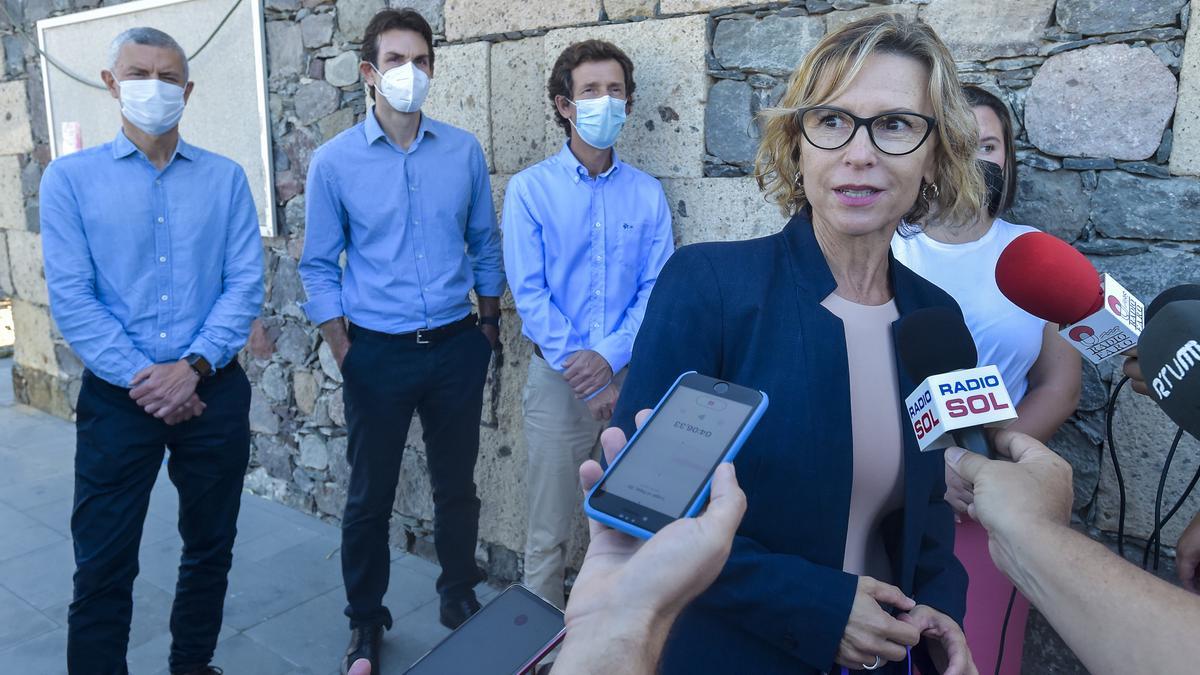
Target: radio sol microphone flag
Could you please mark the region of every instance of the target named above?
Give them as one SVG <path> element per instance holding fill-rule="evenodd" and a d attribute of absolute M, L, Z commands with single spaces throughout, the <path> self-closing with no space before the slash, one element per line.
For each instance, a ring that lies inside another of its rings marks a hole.
<path fill-rule="evenodd" d="M 903 366 L 910 379 L 920 383 L 906 399 L 905 406 L 920 450 L 926 451 L 957 445 L 986 456 L 992 454 L 982 426 L 1016 419 L 1016 411 L 998 370 L 994 365 L 976 366 L 977 352 L 974 342 L 960 314 L 949 307 L 929 307 L 915 311 L 901 318 L 896 333 L 896 348 Z"/>
<path fill-rule="evenodd" d="M 1015 410 L 997 367 L 991 365 L 930 376 L 924 380 L 906 400 L 906 408 L 921 450 L 925 451 L 947 447 L 956 444 L 975 444 L 959 440 L 956 435 L 971 429 L 1011 420 L 1017 417 Z M 966 448 L 978 452 L 978 446 Z M 986 446 L 981 454 L 987 454 Z"/>

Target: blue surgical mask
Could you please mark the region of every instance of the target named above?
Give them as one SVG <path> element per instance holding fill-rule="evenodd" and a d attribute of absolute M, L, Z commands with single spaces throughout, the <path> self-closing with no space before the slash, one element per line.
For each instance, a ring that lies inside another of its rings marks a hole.
<path fill-rule="evenodd" d="M 607 149 L 614 145 L 623 127 L 626 117 L 626 100 L 614 98 L 608 95 L 599 98 L 571 101 L 577 108 L 576 120 L 573 125 L 582 139 L 589 145 L 598 149 Z"/>

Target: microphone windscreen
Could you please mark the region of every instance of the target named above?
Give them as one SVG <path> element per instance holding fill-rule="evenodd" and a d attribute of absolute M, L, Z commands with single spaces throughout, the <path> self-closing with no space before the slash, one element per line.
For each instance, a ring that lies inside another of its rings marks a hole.
<path fill-rule="evenodd" d="M 1181 300 L 1200 300 L 1200 284 L 1183 284 L 1172 287 L 1166 290 L 1161 293 L 1147 306 L 1145 314 L 1145 322 L 1149 323 L 1152 318 L 1157 314 L 1160 309 L 1169 303 Z"/>
<path fill-rule="evenodd" d="M 1163 306 L 1141 334 L 1138 344 L 1138 356 L 1140 365 L 1153 399 L 1172 421 L 1200 440 L 1200 300 L 1179 300 Z"/>
<path fill-rule="evenodd" d="M 905 372 L 914 383 L 919 383 L 933 375 L 976 367 L 978 358 L 976 345 L 960 313 L 944 305 L 921 308 L 903 316 L 898 323 L 896 334 L 896 350 Z"/>
<path fill-rule="evenodd" d="M 1090 261 L 1070 245 L 1054 236 L 1040 232 L 1030 232 L 1015 238 L 1002 252 L 997 262 L 995 275 L 998 288 L 1011 302 L 1032 315 L 1054 324 L 1072 324 L 1099 310 L 1103 303 L 1100 277 Z"/>

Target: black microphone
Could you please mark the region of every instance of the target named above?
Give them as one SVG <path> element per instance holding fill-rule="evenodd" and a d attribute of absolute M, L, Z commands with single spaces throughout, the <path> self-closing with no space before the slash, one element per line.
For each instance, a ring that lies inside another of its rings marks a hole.
<path fill-rule="evenodd" d="M 1147 324 L 1138 342 L 1138 357 L 1152 397 L 1165 414 L 1176 424 L 1196 438 L 1200 440 L 1200 300 L 1189 299 L 1166 302 L 1158 308 L 1152 321 Z"/>
<path fill-rule="evenodd" d="M 1147 324 L 1166 304 L 1180 300 L 1200 300 L 1200 284 L 1181 284 L 1163 291 L 1147 306 L 1145 314 L 1145 320 Z"/>
<path fill-rule="evenodd" d="M 1015 419 L 1015 409 L 997 368 L 992 365 L 977 367 L 978 355 L 975 343 L 960 314 L 951 308 L 938 306 L 919 309 L 900 318 L 896 332 L 896 349 L 902 366 L 911 380 L 919 384 L 905 402 L 912 426 L 922 451 L 946 446 L 950 435 L 956 445 L 985 456 L 992 456 L 992 449 L 983 428 L 985 424 Z"/>

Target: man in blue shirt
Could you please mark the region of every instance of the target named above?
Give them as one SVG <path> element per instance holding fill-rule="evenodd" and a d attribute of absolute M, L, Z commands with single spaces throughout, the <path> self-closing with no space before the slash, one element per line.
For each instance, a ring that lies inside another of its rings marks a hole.
<path fill-rule="evenodd" d="M 169 476 L 179 492 L 179 526 L 183 547 L 171 620 L 170 672 L 207 674 L 219 632 L 249 444 L 250 383 L 236 360 L 262 303 L 262 255 L 256 211 L 243 170 L 232 161 L 183 142 L 177 126 L 192 88 L 184 52 L 169 35 L 146 27 L 122 32 L 111 45 L 111 67 L 100 74 L 113 97 L 121 102 L 123 125 L 113 142 L 56 159 L 44 172 L 39 195 L 46 277 L 52 312 L 61 332 L 86 366 L 78 401 L 74 507 L 71 522 L 75 554 L 74 597 L 69 609 L 67 657 L 70 673 L 124 673 L 140 540 L 151 491 L 167 448 Z"/>
<path fill-rule="evenodd" d="M 374 103 L 364 120 L 316 150 L 309 170 L 306 189 L 307 227 L 300 272 L 309 298 L 305 308 L 341 368 L 349 438 L 347 456 L 351 469 L 343 525 L 342 565 L 352 632 L 343 670 L 359 658 L 367 658 L 378 673 L 381 632 L 392 625 L 392 615 L 382 603 L 389 582 L 389 523 L 407 434 L 414 411 L 421 417 L 434 505 L 434 544 L 443 570 L 435 585 L 441 597 L 440 622 L 454 629 L 480 608 L 472 588 L 485 577 L 474 562 L 480 505 L 473 476 L 478 451 L 483 387 L 490 358 L 499 336 L 499 298 L 504 288 L 501 253 L 486 163 L 480 144 L 470 133 L 424 116 L 420 111 L 433 71 L 432 29 L 415 10 L 383 10 L 370 21 L 363 38 L 361 73 L 371 86 Z M 471 313 L 470 290 L 478 299 L 479 319 Z M 345 253 L 344 271 L 338 260 Z"/>
<path fill-rule="evenodd" d="M 589 40 L 569 46 L 558 58 L 549 81 L 549 95 L 567 139 L 559 153 L 513 176 L 507 187 L 503 213 L 505 267 L 525 335 L 535 344 L 523 398 L 524 428 L 528 451 L 529 522 L 525 552 L 525 584 L 558 607 L 564 607 L 563 576 L 571 527 L 579 511 L 578 466 L 596 451 L 599 434 L 611 416 L 639 326 L 657 274 L 673 251 L 671 216 L 661 185 L 655 178 L 619 160 L 612 147 L 631 108 L 634 90 L 633 65 L 627 55 L 611 43 Z"/>

